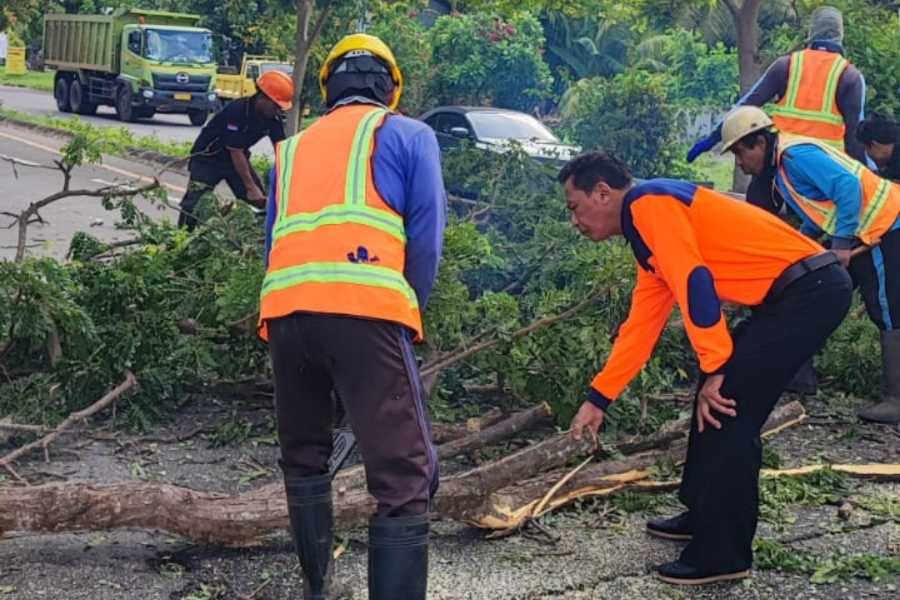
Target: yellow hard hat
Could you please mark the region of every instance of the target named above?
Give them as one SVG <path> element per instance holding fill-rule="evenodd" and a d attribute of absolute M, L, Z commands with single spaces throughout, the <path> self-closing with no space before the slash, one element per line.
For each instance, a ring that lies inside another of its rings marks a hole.
<path fill-rule="evenodd" d="M 403 78 L 393 53 L 389 47 L 378 37 L 362 33 L 357 33 L 345 37 L 334 46 L 329 53 L 319 73 L 319 83 L 323 101 L 327 99 L 326 81 L 335 62 L 347 53 L 354 51 L 367 51 L 388 63 L 395 88 L 393 97 L 389 105 L 390 109 L 395 109 L 399 103 L 403 85 Z"/>
<path fill-rule="evenodd" d="M 724 120 L 722 125 L 723 153 L 728 151 L 734 144 L 744 137 L 754 132 L 766 129 L 774 125 L 772 119 L 760 108 L 753 106 L 739 106 L 731 111 Z"/>

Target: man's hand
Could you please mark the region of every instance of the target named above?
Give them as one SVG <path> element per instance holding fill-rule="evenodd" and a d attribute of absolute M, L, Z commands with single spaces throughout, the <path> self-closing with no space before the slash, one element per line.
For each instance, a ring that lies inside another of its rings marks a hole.
<path fill-rule="evenodd" d="M 848 249 L 833 249 L 831 250 L 837 257 L 843 267 L 848 268 L 851 258 L 851 249 L 847 248 Z"/>
<path fill-rule="evenodd" d="M 698 429 L 701 434 L 704 430 L 704 424 L 707 423 L 717 429 L 721 429 L 721 423 L 712 415 L 713 411 L 735 417 L 736 413 L 735 409 L 736 401 L 722 397 L 720 391 L 724 378 L 723 374 L 709 376 L 706 380 L 698 395 L 697 406 L 697 417 Z"/>
<path fill-rule="evenodd" d="M 585 400 L 582 404 L 573 420 L 570 428 L 572 437 L 576 440 L 580 440 L 584 429 L 587 428 L 593 440 L 596 440 L 597 435 L 604 418 L 604 411 L 591 403 Z"/>
<path fill-rule="evenodd" d="M 267 201 L 265 194 L 260 189 L 260 188 L 254 185 L 247 189 L 247 201 L 259 208 L 265 208 Z"/>

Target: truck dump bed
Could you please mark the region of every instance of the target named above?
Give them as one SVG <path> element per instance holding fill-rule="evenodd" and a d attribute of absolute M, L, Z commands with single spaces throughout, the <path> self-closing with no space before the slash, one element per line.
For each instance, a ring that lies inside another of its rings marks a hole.
<path fill-rule="evenodd" d="M 44 51 L 44 60 L 46 64 L 59 69 L 87 69 L 101 71 L 114 72 L 118 70 L 118 36 L 116 30 L 116 17 L 109 15 L 91 15 L 49 14 L 45 16 L 43 45 Z"/>

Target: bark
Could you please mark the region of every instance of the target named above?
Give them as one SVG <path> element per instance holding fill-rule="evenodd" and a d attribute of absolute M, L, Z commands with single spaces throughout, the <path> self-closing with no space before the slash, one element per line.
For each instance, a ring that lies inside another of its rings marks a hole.
<path fill-rule="evenodd" d="M 321 33 L 323 27 L 333 7 L 333 1 L 325 2 L 316 20 L 311 20 L 316 6 L 315 0 L 295 0 L 297 11 L 297 22 L 295 36 L 295 58 L 292 78 L 294 86 L 293 108 L 288 112 L 286 122 L 287 136 L 293 135 L 301 129 L 302 118 L 304 86 L 310 54 Z"/>
<path fill-rule="evenodd" d="M 759 51 L 759 36 L 758 21 L 762 0 L 722 0 L 732 16 L 735 26 L 739 68 L 740 91 L 741 95 L 747 92 L 759 78 L 761 73 L 761 66 L 758 55 Z M 735 167 L 733 178 L 733 192 L 744 193 L 749 185 L 750 178 L 739 169 Z"/>
<path fill-rule="evenodd" d="M 529 409 L 516 413 L 505 419 L 481 431 L 472 431 L 466 435 L 438 446 L 437 450 L 439 459 L 447 459 L 512 437 L 518 433 L 528 429 L 551 415 L 551 408 L 545 402 Z M 365 485 L 365 472 L 362 465 L 357 465 L 339 472 L 335 478 L 334 485 L 335 489 L 342 492 Z M 472 423 L 473 427 L 482 427 L 483 422 L 479 419 Z"/>
<path fill-rule="evenodd" d="M 441 445 L 438 449 L 438 458 L 444 459 L 475 450 L 512 437 L 520 432 L 528 429 L 550 416 L 552 412 L 550 407 L 547 403 L 543 403 L 530 409 L 517 413 L 502 421 L 482 430 L 477 430 L 470 435 Z"/>
<path fill-rule="evenodd" d="M 489 495 L 480 506 L 456 517 L 476 527 L 494 529 L 507 529 L 520 527 L 530 519 L 584 497 L 608 494 L 629 487 L 646 484 L 652 477 L 651 467 L 660 462 L 669 461 L 679 464 L 684 461 L 687 447 L 687 429 L 679 425 L 689 420 L 683 419 L 675 430 L 655 435 L 646 441 L 656 446 L 631 442 L 619 444 L 616 449 L 637 451 L 652 448 L 654 450 L 616 461 L 605 461 L 588 466 L 578 472 L 551 494 L 547 493 L 568 474 L 566 469 L 552 471 Z M 801 404 L 796 401 L 776 408 L 763 426 L 763 436 L 770 436 L 805 419 L 805 413 Z M 655 490 L 677 486 L 677 482 L 655 482 L 651 487 Z"/>
<path fill-rule="evenodd" d="M 0 488 L 0 533 L 21 530 L 49 533 L 135 527 L 164 530 L 201 543 L 246 546 L 259 543 L 263 537 L 283 529 L 287 524 L 286 502 L 280 481 L 237 496 L 192 490 L 172 485 L 148 483 L 126 483 L 103 485 L 72 483 Z M 558 480 L 565 470 L 531 480 L 541 470 L 559 469 L 575 457 L 591 452 L 588 441 L 575 442 L 566 434 L 561 434 L 481 467 L 444 478 L 435 501 L 436 512 L 444 516 L 479 523 L 478 517 L 486 514 L 485 505 L 497 511 L 497 490 L 513 498 L 516 488 L 528 489 L 533 497 L 544 499 L 549 484 Z M 648 483 L 649 473 L 635 473 L 635 467 L 644 467 L 683 448 L 683 439 L 665 451 L 632 457 L 611 466 L 607 461 L 586 467 L 557 491 L 557 499 L 547 498 L 544 509 L 560 506 L 559 498 L 574 499 L 610 487 L 609 477 L 617 477 L 618 482 L 650 489 L 670 488 L 674 482 Z M 374 508 L 374 501 L 363 488 L 335 493 L 335 518 L 340 527 L 360 526 L 367 521 Z M 855 476 L 890 478 L 900 476 L 900 465 L 838 465 L 832 467 Z M 778 409 L 767 427 L 773 433 L 802 419 L 802 407 L 793 403 Z"/>

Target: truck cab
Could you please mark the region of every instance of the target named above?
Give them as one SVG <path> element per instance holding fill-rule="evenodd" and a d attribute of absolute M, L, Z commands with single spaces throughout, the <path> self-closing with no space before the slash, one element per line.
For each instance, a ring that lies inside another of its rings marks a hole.
<path fill-rule="evenodd" d="M 119 94 L 116 107 L 120 115 L 127 113 L 129 108 L 140 116 L 151 116 L 156 112 L 187 113 L 193 125 L 202 125 L 215 106 L 216 98 L 214 87 L 216 72 L 215 63 L 212 53 L 212 34 L 208 29 L 157 25 L 139 25 L 125 25 L 122 34 L 122 68 L 117 80 L 131 91 Z"/>
<path fill-rule="evenodd" d="M 293 72 L 293 64 L 270 56 L 244 54 L 242 61 L 240 73 L 225 73 L 221 71 L 217 74 L 215 91 L 222 104 L 245 97 L 249 97 L 256 93 L 256 87 L 255 82 L 258 77 L 266 72 L 273 70 L 279 70 L 291 76 Z"/>

